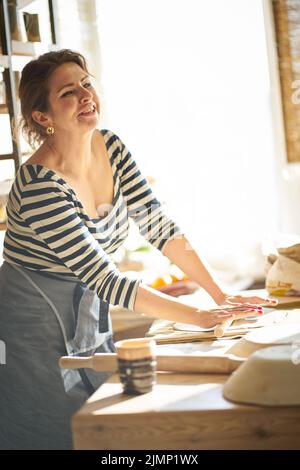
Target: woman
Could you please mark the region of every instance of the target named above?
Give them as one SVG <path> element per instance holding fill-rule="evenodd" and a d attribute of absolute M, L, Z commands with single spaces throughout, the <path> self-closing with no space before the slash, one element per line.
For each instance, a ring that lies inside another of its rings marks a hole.
<path fill-rule="evenodd" d="M 23 71 L 19 89 L 23 121 L 23 129 L 30 143 L 40 146 L 19 170 L 11 190 L 7 206 L 7 226 L 3 256 L 5 260 L 0 272 L 0 324 L 1 338 L 6 344 L 7 360 L 0 370 L 1 422 L 0 441 L 3 448 L 65 449 L 72 448 L 70 421 L 73 414 L 105 379 L 105 374 L 96 374 L 89 370 L 59 370 L 58 357 L 67 354 L 89 355 L 99 351 L 109 352 L 114 350 L 108 304 L 118 305 L 146 314 L 170 320 L 211 327 L 230 317 L 230 306 L 234 303 L 271 305 L 272 300 L 253 297 L 231 296 L 224 292 L 213 279 L 177 225 L 162 212 L 161 207 L 123 142 L 110 130 L 96 130 L 100 109 L 100 103 L 87 69 L 85 59 L 79 54 L 66 49 L 45 54 L 27 64 Z M 130 279 L 119 272 L 108 256 L 122 245 L 128 233 L 128 215 L 134 220 L 143 236 L 211 295 L 217 304 L 229 306 L 204 312 L 144 285 L 139 279 Z"/>

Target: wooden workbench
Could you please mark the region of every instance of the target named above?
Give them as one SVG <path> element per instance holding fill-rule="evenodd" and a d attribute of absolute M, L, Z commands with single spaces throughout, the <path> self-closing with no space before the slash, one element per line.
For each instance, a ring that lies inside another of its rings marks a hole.
<path fill-rule="evenodd" d="M 150 449 L 154 450 L 181 449 L 300 449 L 300 407 L 266 407 L 238 405 L 224 399 L 222 393 L 223 386 L 229 376 L 225 375 L 157 373 L 157 384 L 152 392 L 141 396 L 127 396 L 123 394 L 117 375 L 113 375 L 110 380 L 94 393 L 83 407 L 74 415 L 72 425 L 73 429 L 74 445 L 76 449 L 114 450 L 119 449 Z M 245 353 L 245 344 L 241 344 L 242 340 L 228 339 L 195 343 L 171 344 L 158 345 L 158 352 L 165 353 L 175 349 L 185 355 L 197 353 L 204 354 L 216 353 L 221 355 L 228 353 L 239 355 Z M 203 305 L 203 292 L 184 297 L 185 303 L 198 304 L 208 309 L 211 301 L 208 297 Z M 299 306 L 299 298 L 281 298 L 280 302 L 284 308 L 286 302 L 295 308 Z M 251 291 L 251 295 L 267 295 L 266 290 Z M 247 356 L 252 352 L 249 342 Z"/>
<path fill-rule="evenodd" d="M 300 407 L 266 407 L 238 405 L 225 400 L 222 395 L 222 388 L 229 376 L 223 375 L 157 373 L 157 383 L 152 392 L 139 396 L 127 396 L 123 394 L 117 375 L 113 375 L 107 383 L 100 387 L 73 419 L 74 449 L 96 449 L 100 450 L 131 449 L 153 449 L 157 450 L 178 449 L 300 449 Z M 187 354 L 189 349 L 197 349 L 197 342 L 192 345 L 184 344 L 175 346 L 182 349 L 183 354 Z M 162 345 L 158 347 L 160 352 L 166 351 L 175 345 Z M 230 350 L 238 340 L 229 340 Z M 198 343 L 199 348 L 204 348 L 203 344 Z"/>

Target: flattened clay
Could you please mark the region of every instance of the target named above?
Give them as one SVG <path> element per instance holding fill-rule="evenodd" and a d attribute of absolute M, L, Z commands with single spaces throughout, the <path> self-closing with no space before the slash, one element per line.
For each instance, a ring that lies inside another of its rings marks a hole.
<path fill-rule="evenodd" d="M 279 324 L 260 328 L 247 333 L 244 337 L 247 341 L 258 344 L 264 345 L 287 344 L 291 344 L 294 342 L 300 341 L 300 322 L 298 323 Z"/>
<path fill-rule="evenodd" d="M 209 328 L 203 328 L 197 325 L 181 323 L 175 323 L 173 326 L 174 330 L 182 331 L 197 332 L 207 332 L 214 331 L 214 329 L 213 327 Z"/>
<path fill-rule="evenodd" d="M 248 360 L 239 367 L 230 377 L 224 386 L 223 393 L 224 397 L 232 402 L 269 406 L 281 406 L 300 405 L 300 342 L 299 344 L 274 346 L 258 350 L 251 355 Z"/>

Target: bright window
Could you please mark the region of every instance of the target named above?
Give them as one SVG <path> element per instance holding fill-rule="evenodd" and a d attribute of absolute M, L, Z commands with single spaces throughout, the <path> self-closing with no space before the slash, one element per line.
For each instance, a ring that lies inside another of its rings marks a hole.
<path fill-rule="evenodd" d="M 168 212 L 184 229 L 192 242 L 216 268 L 228 266 L 244 276 L 257 268 L 255 256 L 264 237 L 277 230 L 277 192 L 275 183 L 270 88 L 262 4 L 261 0 L 217 0 L 210 2 L 203 0 L 98 0 L 97 4 L 102 64 L 101 77 L 102 120 L 101 125 L 118 133 L 132 153 L 144 174 L 153 176 L 157 183 L 152 187 L 159 198 L 166 203 Z"/>

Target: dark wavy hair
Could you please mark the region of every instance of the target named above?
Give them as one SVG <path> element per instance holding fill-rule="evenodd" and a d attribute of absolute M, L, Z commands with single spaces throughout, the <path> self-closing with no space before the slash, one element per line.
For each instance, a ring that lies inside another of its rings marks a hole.
<path fill-rule="evenodd" d="M 37 148 L 44 141 L 47 136 L 46 129 L 35 121 L 32 117 L 32 112 L 36 110 L 43 112 L 47 112 L 49 108 L 48 98 L 49 94 L 48 83 L 51 74 L 61 65 L 69 62 L 73 62 L 79 65 L 87 74 L 92 75 L 88 72 L 86 61 L 82 54 L 68 49 L 48 52 L 29 62 L 23 69 L 19 86 L 19 95 L 21 106 L 21 116 L 15 130 L 17 132 L 21 130 L 25 138 L 33 149 Z"/>

